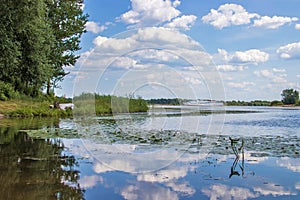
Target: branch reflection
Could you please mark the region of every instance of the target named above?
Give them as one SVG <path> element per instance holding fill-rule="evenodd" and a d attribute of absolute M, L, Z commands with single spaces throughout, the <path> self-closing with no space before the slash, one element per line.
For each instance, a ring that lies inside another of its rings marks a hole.
<path fill-rule="evenodd" d="M 231 172 L 229 176 L 229 178 L 230 178 L 235 175 L 240 176 L 240 172 L 237 170 L 236 169 L 237 165 L 238 165 L 241 171 L 243 177 L 244 175 L 244 140 L 242 137 L 241 139 L 239 138 L 237 139 L 229 137 L 231 143 L 231 147 L 236 157 L 231 167 Z M 240 160 L 240 155 L 242 155 L 241 163 L 239 162 Z"/>

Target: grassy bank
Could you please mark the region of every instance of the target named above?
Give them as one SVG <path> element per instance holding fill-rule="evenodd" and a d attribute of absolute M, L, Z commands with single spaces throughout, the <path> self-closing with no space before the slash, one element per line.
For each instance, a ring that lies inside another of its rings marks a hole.
<path fill-rule="evenodd" d="M 19 98 L 9 99 L 5 101 L 0 101 L 0 114 L 6 117 L 16 118 L 35 117 L 68 117 L 73 116 L 73 111 L 70 109 L 63 110 L 57 109 L 53 109 L 49 108 L 49 105 L 53 105 L 54 101 L 61 103 L 71 103 L 73 99 L 60 98 L 56 97 L 56 98 L 46 96 L 42 96 L 34 98 L 24 96 Z M 74 99 L 77 114 L 88 114 L 88 112 L 94 112 L 98 115 L 109 115 L 113 113 L 126 113 L 143 112 L 147 112 L 148 108 L 147 102 L 140 98 L 114 97 L 116 96 L 105 96 L 90 94 L 83 94 Z"/>
<path fill-rule="evenodd" d="M 72 111 L 69 109 L 63 110 L 55 109 L 51 109 L 50 110 L 49 105 L 53 104 L 54 100 L 43 98 L 32 98 L 26 97 L 28 98 L 16 99 L 12 99 L 5 101 L 0 101 L 0 113 L 4 115 L 6 117 L 18 118 L 23 117 L 21 118 L 30 117 L 67 117 L 72 115 Z M 65 102 L 68 100 L 61 100 L 61 102 Z"/>

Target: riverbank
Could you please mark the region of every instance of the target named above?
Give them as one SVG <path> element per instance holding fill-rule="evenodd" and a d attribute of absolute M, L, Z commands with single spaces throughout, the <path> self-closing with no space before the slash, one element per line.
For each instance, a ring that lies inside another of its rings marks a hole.
<path fill-rule="evenodd" d="M 72 110 L 70 109 L 64 109 L 66 110 L 58 109 L 50 109 L 49 106 L 50 104 L 54 104 L 50 101 L 44 100 L 43 101 L 37 100 L 11 100 L 7 101 L 0 101 L 0 119 L 5 117 L 12 118 L 16 118 L 37 117 L 67 117 L 72 115 Z"/>
<path fill-rule="evenodd" d="M 5 101 L 0 101 L 0 119 L 5 117 L 10 118 L 42 117 L 73 117 L 73 107 L 76 106 L 76 114 L 85 113 L 85 114 L 89 111 L 95 111 L 97 116 L 106 115 L 110 115 L 113 113 L 128 113 L 148 112 L 148 105 L 146 101 L 140 98 L 134 99 L 136 98 L 118 97 L 106 95 L 107 96 L 94 94 L 83 94 L 74 99 L 75 105 L 72 104 L 72 99 L 60 97 L 51 98 L 46 96 L 42 96 L 37 98 L 25 97 L 17 99 L 12 99 Z M 66 108 L 63 106 L 59 106 L 59 105 L 73 105 Z M 53 106 L 56 101 L 58 106 Z"/>

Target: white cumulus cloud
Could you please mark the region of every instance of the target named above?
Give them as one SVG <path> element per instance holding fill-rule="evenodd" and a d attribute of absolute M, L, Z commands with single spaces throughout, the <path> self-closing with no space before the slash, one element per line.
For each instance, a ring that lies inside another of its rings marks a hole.
<path fill-rule="evenodd" d="M 87 31 L 89 31 L 93 33 L 97 33 L 96 34 L 101 32 L 105 30 L 106 28 L 105 26 L 101 25 L 100 25 L 97 23 L 92 21 L 88 21 L 85 26 Z"/>
<path fill-rule="evenodd" d="M 180 0 L 176 0 L 173 2 L 173 6 L 176 7 L 180 5 L 181 4 Z"/>
<path fill-rule="evenodd" d="M 197 41 L 193 40 L 186 35 L 181 33 L 177 31 L 166 28 L 160 27 L 149 27 L 139 29 L 135 32 L 129 37 L 121 38 L 109 38 L 101 36 L 96 37 L 93 42 L 96 46 L 94 52 L 91 54 L 104 57 L 105 53 L 118 55 L 122 55 L 123 53 L 127 53 L 128 49 L 132 49 L 139 50 L 131 54 L 134 56 L 142 55 L 145 58 L 154 59 L 154 57 L 164 61 L 172 60 L 176 60 L 182 57 L 192 62 L 207 64 L 207 62 L 210 62 L 211 56 L 207 53 L 201 50 L 200 45 Z M 173 53 L 164 51 L 159 51 L 153 50 L 158 47 L 168 49 L 173 49 L 177 52 Z M 140 51 L 146 46 L 148 50 Z M 149 47 L 155 48 L 149 51 Z M 89 54 L 89 59 L 91 56 Z"/>
<path fill-rule="evenodd" d="M 152 28 L 139 29 L 137 35 L 137 40 L 142 41 L 140 42 L 147 41 L 147 42 L 151 41 L 155 43 L 159 43 L 162 45 L 166 44 L 170 45 L 170 44 L 187 48 L 188 49 L 197 46 L 199 46 L 199 43 L 193 40 L 186 35 L 181 33 L 177 31 L 170 30 L 166 28 L 160 27 L 150 27 Z"/>
<path fill-rule="evenodd" d="M 143 58 L 143 60 L 152 61 L 156 61 L 154 60 L 161 61 L 169 61 L 178 60 L 179 58 L 179 56 L 170 53 L 166 51 L 154 49 L 143 49 L 145 50 L 141 50 L 131 53 L 131 56 L 139 58 Z"/>
<path fill-rule="evenodd" d="M 120 18 L 121 21 L 127 24 L 132 25 L 135 27 L 140 27 L 153 26 L 158 25 L 165 22 L 168 22 L 177 17 L 180 15 L 180 11 L 176 8 L 180 3 L 181 2 L 177 0 L 173 2 L 170 0 L 131 0 L 131 10 L 121 15 Z"/>
<path fill-rule="evenodd" d="M 294 23 L 298 21 L 298 17 L 278 16 L 262 16 L 257 13 L 249 13 L 243 6 L 236 4 L 222 4 L 217 10 L 213 9 L 206 15 L 202 17 L 202 21 L 215 27 L 219 29 L 223 29 L 223 28 L 235 25 L 243 25 L 250 24 L 255 27 L 260 27 L 268 29 L 276 29 L 286 24 Z M 296 24 L 295 28 L 300 30 L 300 25 Z"/>
<path fill-rule="evenodd" d="M 95 38 L 93 42 L 97 47 L 101 47 L 103 51 L 104 50 L 108 52 L 122 51 L 123 50 L 129 48 L 133 46 L 136 46 L 137 42 L 132 38 L 121 39 L 115 38 L 108 38 L 101 36 L 99 36 Z"/>
<path fill-rule="evenodd" d="M 122 81 L 117 81 L 119 90 L 114 92 L 119 95 L 128 94 L 137 85 L 146 82 L 151 82 L 168 84 L 168 87 L 178 90 L 178 94 L 183 94 L 186 96 L 193 96 L 189 86 L 197 85 L 197 90 L 206 90 L 202 83 L 210 84 L 213 87 L 221 85 L 220 77 L 218 72 L 211 61 L 211 55 L 204 51 L 200 44 L 186 35 L 177 30 L 161 27 L 148 27 L 146 28 L 141 28 L 127 32 L 123 35 L 118 35 L 118 38 L 112 38 L 101 36 L 96 37 L 94 40 L 95 47 L 87 52 L 83 53 L 78 63 L 80 67 L 80 71 L 88 74 L 81 74 L 86 77 L 86 81 L 76 85 L 76 93 L 80 93 L 83 91 L 91 91 L 97 81 L 94 81 L 100 74 L 105 72 L 105 75 L 112 73 L 120 73 L 124 71 L 131 71 L 122 77 Z M 194 65 L 196 70 L 201 70 L 201 76 L 197 73 L 189 71 L 184 67 L 190 67 Z M 218 96 L 214 99 L 220 98 L 221 92 L 217 90 L 213 95 Z M 186 72 L 187 70 L 189 73 L 183 75 L 179 72 Z M 155 77 L 149 77 L 147 76 L 154 73 Z"/>
<path fill-rule="evenodd" d="M 230 87 L 239 89 L 243 89 L 249 87 L 249 86 L 253 86 L 256 84 L 252 82 L 243 82 L 239 83 L 233 82 L 229 82 L 227 85 Z"/>
<path fill-rule="evenodd" d="M 202 81 L 198 78 L 190 77 L 186 77 L 184 78 L 186 82 L 194 85 L 201 85 L 202 83 Z"/>
<path fill-rule="evenodd" d="M 174 29 L 178 29 L 189 30 L 191 27 L 195 22 L 197 18 L 195 15 L 183 15 L 183 16 L 173 19 L 172 22 L 169 23 L 164 26 L 170 28 Z"/>
<path fill-rule="evenodd" d="M 237 66 L 233 65 L 218 65 L 217 68 L 217 70 L 227 72 L 243 71 L 243 70 L 247 68 L 246 66 L 238 65 Z"/>
<path fill-rule="evenodd" d="M 268 16 L 264 16 L 258 19 L 254 20 L 254 26 L 256 27 L 260 27 L 270 29 L 276 29 L 280 27 L 281 26 L 285 25 L 285 24 L 293 22 L 298 21 L 298 18 L 294 17 L 290 18 L 292 17 L 275 16 L 271 17 Z"/>
<path fill-rule="evenodd" d="M 259 17 L 259 15 L 255 13 L 248 13 L 243 6 L 235 4 L 224 4 L 219 7 L 218 9 L 219 10 L 211 9 L 210 13 L 205 16 L 202 17 L 202 21 L 205 23 L 210 24 L 215 27 L 219 29 L 233 25 L 240 25 L 247 24 L 251 23 L 251 19 L 254 18 Z"/>
<path fill-rule="evenodd" d="M 228 53 L 226 50 L 222 49 L 218 49 L 218 52 L 222 59 L 230 63 L 249 63 L 257 65 L 258 63 L 262 63 L 268 61 L 269 59 L 269 54 L 265 52 L 261 51 L 257 49 L 252 49 L 245 51 L 237 51 L 233 53 Z"/>
<path fill-rule="evenodd" d="M 254 74 L 259 77 L 263 77 L 269 79 L 274 83 L 287 83 L 286 77 L 288 76 L 284 73 L 282 73 L 286 71 L 280 70 L 273 68 L 273 70 L 266 70 L 254 71 Z"/>
<path fill-rule="evenodd" d="M 295 29 L 300 30 L 300 24 L 296 24 L 295 27 Z"/>
<path fill-rule="evenodd" d="M 284 69 L 273 68 L 273 70 L 272 68 L 273 72 L 286 72 L 286 70 Z"/>
<path fill-rule="evenodd" d="M 127 57 L 119 57 L 115 59 L 115 61 L 110 65 L 113 65 L 115 67 L 128 69 L 131 68 L 136 68 L 138 66 L 137 61 L 131 58 Z"/>
<path fill-rule="evenodd" d="M 284 46 L 281 46 L 281 47 L 277 49 L 277 55 L 278 53 L 280 57 L 284 59 L 299 59 L 300 57 L 300 42 L 296 43 L 291 43 Z"/>

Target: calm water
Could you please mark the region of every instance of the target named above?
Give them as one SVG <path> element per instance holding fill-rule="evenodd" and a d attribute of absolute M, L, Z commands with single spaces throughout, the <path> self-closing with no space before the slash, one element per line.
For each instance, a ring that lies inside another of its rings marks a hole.
<path fill-rule="evenodd" d="M 137 199 L 296 199 L 300 199 L 300 109 L 241 107 L 211 108 L 183 106 L 184 107 L 153 107 L 148 114 L 128 114 L 86 119 L 46 119 L 0 120 L 0 199 Z M 213 110 L 214 115 L 207 112 Z"/>

